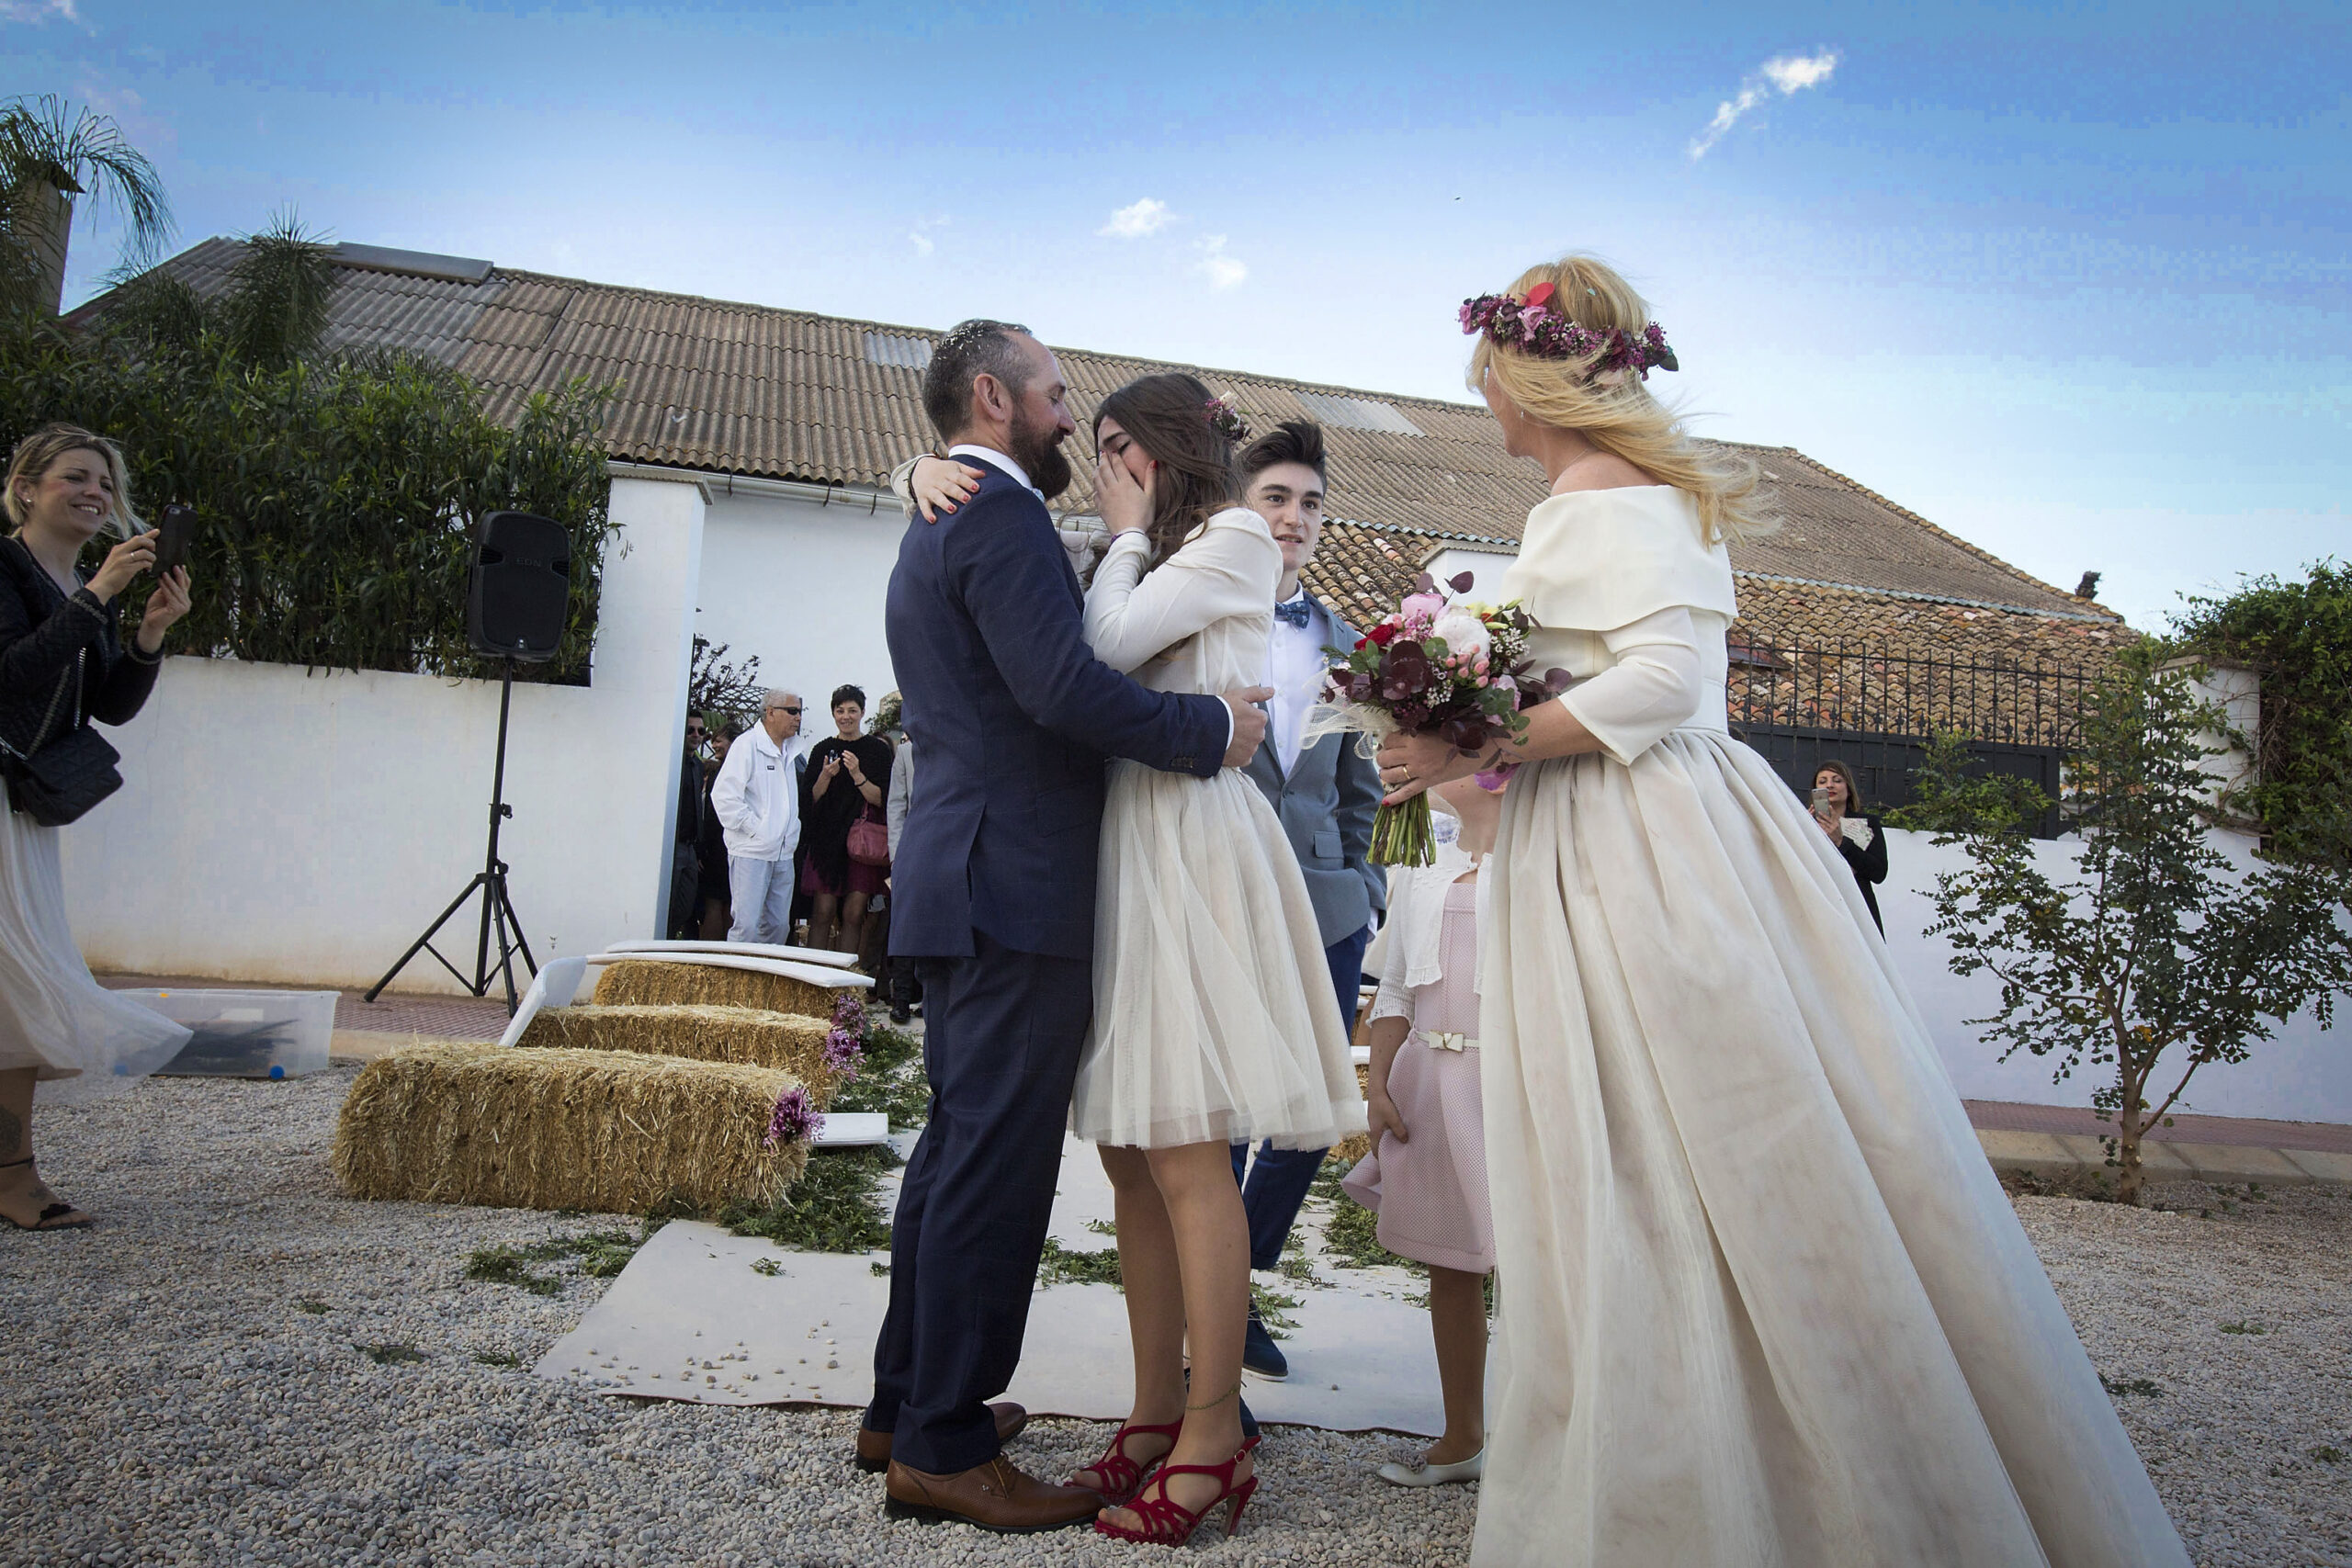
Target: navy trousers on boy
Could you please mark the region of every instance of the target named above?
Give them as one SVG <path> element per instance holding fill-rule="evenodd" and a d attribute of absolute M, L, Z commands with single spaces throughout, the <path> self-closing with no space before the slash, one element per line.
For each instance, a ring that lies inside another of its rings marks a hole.
<path fill-rule="evenodd" d="M 925 1065 L 932 1093 L 929 1120 L 908 1163 L 894 1221 L 889 1304 L 876 1350 L 874 1399 L 863 1425 L 893 1435 L 893 1458 L 914 1470 L 947 1475 L 985 1464 L 1000 1451 L 987 1402 L 1007 1389 L 1017 1367 L 1055 1194 L 1076 1072 L 1091 1011 L 1091 963 L 1013 951 L 976 930 L 972 957 L 917 960 L 926 1005 Z"/>

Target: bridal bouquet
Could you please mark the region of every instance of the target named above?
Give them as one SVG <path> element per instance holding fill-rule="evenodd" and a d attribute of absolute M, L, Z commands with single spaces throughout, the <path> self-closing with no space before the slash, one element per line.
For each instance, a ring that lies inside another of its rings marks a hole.
<path fill-rule="evenodd" d="M 1469 756 L 1484 751 L 1492 741 L 1514 738 L 1526 728 L 1521 706 L 1528 636 L 1535 625 L 1514 602 L 1496 607 L 1465 600 L 1475 577 L 1464 571 L 1441 586 L 1425 572 L 1396 610 L 1370 628 L 1352 649 L 1327 649 L 1332 659 L 1320 702 L 1305 728 L 1308 738 L 1336 731 L 1359 731 L 1369 747 L 1395 732 L 1435 734 Z M 1396 806 L 1382 805 L 1374 822 L 1370 858 L 1375 864 L 1424 866 L 1434 863 L 1430 806 L 1425 793 Z"/>

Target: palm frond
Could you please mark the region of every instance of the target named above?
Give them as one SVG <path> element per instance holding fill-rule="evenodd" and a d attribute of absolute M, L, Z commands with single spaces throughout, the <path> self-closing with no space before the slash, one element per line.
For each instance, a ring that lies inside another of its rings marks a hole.
<path fill-rule="evenodd" d="M 13 199 L 28 186 L 47 186 L 70 195 L 93 195 L 117 208 L 124 220 L 124 259 L 134 265 L 153 261 L 169 238 L 173 222 L 162 179 L 151 161 L 127 140 L 112 118 L 84 108 L 76 111 L 56 95 L 16 97 L 0 109 L 0 184 Z"/>
<path fill-rule="evenodd" d="M 275 368 L 314 355 L 325 330 L 336 282 L 332 246 L 322 236 L 306 232 L 291 209 L 274 217 L 268 228 L 248 236 L 219 306 L 223 325 L 240 357 Z"/>

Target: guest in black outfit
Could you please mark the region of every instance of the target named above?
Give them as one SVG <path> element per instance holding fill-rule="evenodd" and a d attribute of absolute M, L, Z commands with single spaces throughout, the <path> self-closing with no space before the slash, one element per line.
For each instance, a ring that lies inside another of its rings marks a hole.
<path fill-rule="evenodd" d="M 851 855 L 849 844 L 853 826 L 868 819 L 888 833 L 883 813 L 894 750 L 886 739 L 863 734 L 865 694 L 855 685 L 843 685 L 833 692 L 830 706 L 838 730 L 808 751 L 801 779 L 802 869 L 799 890 L 811 900 L 808 942 L 814 947 L 854 953 L 858 950 L 867 907 L 886 887 L 887 865 L 859 862 Z"/>
<path fill-rule="evenodd" d="M 1883 936 L 1883 926 L 1872 885 L 1884 882 L 1888 870 L 1886 838 L 1878 818 L 1864 811 L 1862 795 L 1853 770 L 1842 761 L 1827 758 L 1818 767 L 1813 788 L 1822 795 L 1813 805 L 1814 815 L 1851 868 L 1873 921 Z"/>
<path fill-rule="evenodd" d="M 673 834 L 673 865 L 671 900 L 666 935 L 673 939 L 692 939 L 699 933 L 699 905 L 701 819 L 706 807 L 703 759 L 707 745 L 707 725 L 701 714 L 688 712 L 681 763 Z"/>
<path fill-rule="evenodd" d="M 112 443 L 79 427 L 51 423 L 24 439 L 11 457 L 4 508 L 14 531 L 0 542 L 0 760 L 11 777 L 92 720 L 119 727 L 141 709 L 157 681 L 165 634 L 191 607 L 188 570 L 178 567 L 156 582 L 128 645 L 118 629 L 119 597 L 152 567 L 158 540 L 135 519 L 123 457 Z M 94 981 L 70 931 L 60 852 L 61 830 L 14 808 L 18 791 L 10 788 L 10 808 L 0 810 L 0 1216 L 20 1230 L 52 1230 L 88 1225 L 90 1217 L 50 1190 L 35 1169 L 31 1123 L 36 1080 L 54 1084 L 44 1095 L 95 1095 L 131 1085 L 177 1055 L 189 1032 Z M 77 564 L 85 546 L 107 527 L 127 536 L 86 578 Z"/>
<path fill-rule="evenodd" d="M 705 941 L 725 941 L 731 923 L 731 897 L 724 828 L 711 804 L 711 791 L 737 732 L 732 720 L 714 716 L 709 722 L 701 784 L 698 851 L 701 921 L 699 935 Z"/>

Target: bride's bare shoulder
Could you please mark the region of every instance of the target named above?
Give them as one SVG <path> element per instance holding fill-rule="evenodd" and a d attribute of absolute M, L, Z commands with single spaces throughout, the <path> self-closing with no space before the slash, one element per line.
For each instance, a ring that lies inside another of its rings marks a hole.
<path fill-rule="evenodd" d="M 1613 454 L 1600 453 L 1575 464 L 1562 475 L 1551 491 L 1554 495 L 1574 493 L 1578 491 L 1659 486 L 1663 481 L 1629 460 Z"/>

